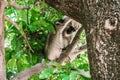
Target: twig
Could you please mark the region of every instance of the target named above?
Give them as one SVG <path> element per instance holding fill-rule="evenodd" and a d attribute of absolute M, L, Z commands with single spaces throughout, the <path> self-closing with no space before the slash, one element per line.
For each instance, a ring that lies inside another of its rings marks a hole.
<path fill-rule="evenodd" d="M 87 49 L 87 45 L 83 45 L 85 46 L 81 46 L 80 48 L 73 52 L 74 53 L 76 54 L 82 52 L 82 51 L 86 51 Z"/>
<path fill-rule="evenodd" d="M 3 16 L 6 18 L 4 19 L 8 21 L 21 33 L 25 40 L 30 50 L 34 53 L 34 52 L 30 45 L 25 33 L 23 32 L 21 32 L 21 30 L 17 24 L 8 17 L 7 16 Z"/>

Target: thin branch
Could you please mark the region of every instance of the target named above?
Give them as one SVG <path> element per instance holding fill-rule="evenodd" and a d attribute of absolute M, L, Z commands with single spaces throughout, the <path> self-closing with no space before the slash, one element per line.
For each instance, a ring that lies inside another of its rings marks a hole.
<path fill-rule="evenodd" d="M 89 71 L 79 70 L 81 69 L 76 69 L 77 72 L 81 75 L 87 78 L 91 78 L 90 72 Z"/>
<path fill-rule="evenodd" d="M 17 9 L 21 10 L 25 9 L 29 9 L 34 6 L 39 5 L 40 5 L 40 1 L 36 0 L 35 3 L 28 6 L 21 6 L 16 3 L 15 0 L 10 1 L 12 2 L 6 2 L 7 5 L 5 6 L 12 6 L 16 8 Z"/>
<path fill-rule="evenodd" d="M 66 59 L 69 55 L 71 53 L 74 51 L 75 47 L 77 44 L 80 38 L 80 36 L 84 28 L 82 27 L 81 27 L 76 34 L 74 39 L 73 40 L 73 41 L 67 48 L 60 56 L 57 61 L 61 63 L 62 65 L 66 60 Z"/>
<path fill-rule="evenodd" d="M 48 68 L 45 64 L 46 63 L 39 63 L 34 66 L 32 66 L 32 67 L 25 70 L 17 74 L 12 80 L 27 80 L 34 75 L 39 73 L 45 69 Z"/>
<path fill-rule="evenodd" d="M 17 24 L 8 17 L 7 16 L 3 16 L 6 18 L 4 19 L 8 21 L 21 33 L 25 40 L 30 50 L 34 53 L 34 52 L 30 45 L 25 33 L 23 32 L 21 32 L 21 30 Z"/>
<path fill-rule="evenodd" d="M 12 25 L 14 25 L 17 30 L 20 31 L 20 29 L 18 25 L 8 17 L 6 16 L 4 16 L 5 20 L 9 21 Z"/>
<path fill-rule="evenodd" d="M 22 6 L 18 5 L 14 0 L 10 2 L 7 2 L 7 6 L 12 6 L 20 10 L 27 9 L 31 8 L 30 7 Z"/>
<path fill-rule="evenodd" d="M 75 51 L 71 53 L 66 57 L 68 57 L 67 61 L 68 60 L 67 62 L 71 62 L 80 54 L 87 50 L 87 46 L 85 45 L 81 47 L 77 50 L 75 50 Z"/>
<path fill-rule="evenodd" d="M 79 53 L 83 51 L 86 51 L 87 49 L 87 45 L 83 45 L 85 46 L 81 46 L 81 47 L 72 53 L 76 54 Z"/>

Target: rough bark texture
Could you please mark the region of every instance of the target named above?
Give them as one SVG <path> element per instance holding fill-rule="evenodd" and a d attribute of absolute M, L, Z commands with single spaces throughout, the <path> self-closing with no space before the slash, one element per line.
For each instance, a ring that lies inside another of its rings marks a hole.
<path fill-rule="evenodd" d="M 94 80 L 119 80 L 120 78 L 120 45 L 120 5 L 118 1 L 116 0 L 116 2 L 111 0 L 112 1 L 108 0 L 109 1 L 99 2 L 99 7 L 90 6 L 90 10 L 92 10 L 91 15 L 92 13 L 93 21 L 85 26 L 87 27 L 86 30 L 87 37 L 88 49 L 88 54 L 90 63 L 90 67 L 92 78 Z"/>
<path fill-rule="evenodd" d="M 5 58 L 4 45 L 4 11 L 5 5 L 3 0 L 1 0 L 0 3 L 0 80 L 6 80 L 6 70 L 5 63 L 5 59 L 4 56 Z"/>
<path fill-rule="evenodd" d="M 84 22 L 85 19 L 90 20 L 90 18 L 88 18 L 90 14 L 89 15 L 89 10 L 87 10 L 88 6 L 84 3 L 86 3 L 86 0 L 85 1 L 83 0 L 45 0 L 45 2 L 49 4 L 49 5 L 53 7 L 64 14 L 70 17 L 71 18 L 72 18 L 81 23 Z M 93 1 L 89 0 L 88 2 L 92 2 Z"/>
<path fill-rule="evenodd" d="M 93 80 L 120 80 L 120 0 L 45 0 L 46 2 L 47 3 L 56 9 L 60 11 L 66 15 L 82 23 L 85 27 L 87 38 L 88 56 L 90 64 L 90 68 L 92 79 Z"/>

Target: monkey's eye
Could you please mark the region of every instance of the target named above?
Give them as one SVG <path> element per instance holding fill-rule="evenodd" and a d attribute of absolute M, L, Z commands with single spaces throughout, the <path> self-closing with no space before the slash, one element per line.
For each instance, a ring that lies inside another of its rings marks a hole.
<path fill-rule="evenodd" d="M 72 27 L 74 26 L 70 26 L 67 30 L 67 34 L 70 34 L 76 30 Z"/>

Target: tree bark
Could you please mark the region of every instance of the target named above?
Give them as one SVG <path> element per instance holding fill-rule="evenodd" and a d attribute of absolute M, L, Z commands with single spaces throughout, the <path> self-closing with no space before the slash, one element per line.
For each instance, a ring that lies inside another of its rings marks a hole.
<path fill-rule="evenodd" d="M 90 65 L 90 69 L 92 80 L 120 80 L 120 0 L 45 0 L 48 4 L 64 14 L 80 22 L 84 26 L 86 33 L 87 42 L 88 52 L 88 56 Z"/>
<path fill-rule="evenodd" d="M 86 27 L 87 40 L 88 48 L 88 56 L 90 64 L 90 68 L 91 74 L 93 80 L 120 80 L 120 47 L 120 6 L 119 4 L 120 0 L 117 4 L 117 0 L 116 1 L 116 2 L 108 0 L 109 1 L 104 1 L 104 3 L 100 2 L 99 4 L 101 7 L 96 8 L 96 9 L 92 7 L 90 10 L 92 10 L 91 14 L 96 14 L 92 16 L 94 21 L 88 24 L 87 22 Z M 98 11 L 95 11 L 96 10 Z"/>
<path fill-rule="evenodd" d="M 79 22 L 83 22 L 83 20 L 85 16 L 82 15 L 86 15 L 84 13 L 86 12 L 87 14 L 87 10 L 83 10 L 85 9 L 84 6 L 84 1 L 80 0 L 45 0 L 45 2 L 59 11 L 68 16 L 71 18 L 72 18 Z M 88 13 L 86 16 L 89 15 Z"/>
<path fill-rule="evenodd" d="M 0 80 L 6 80 L 6 72 L 5 61 L 5 57 L 4 44 L 4 11 L 5 5 L 3 0 L 0 0 Z"/>

